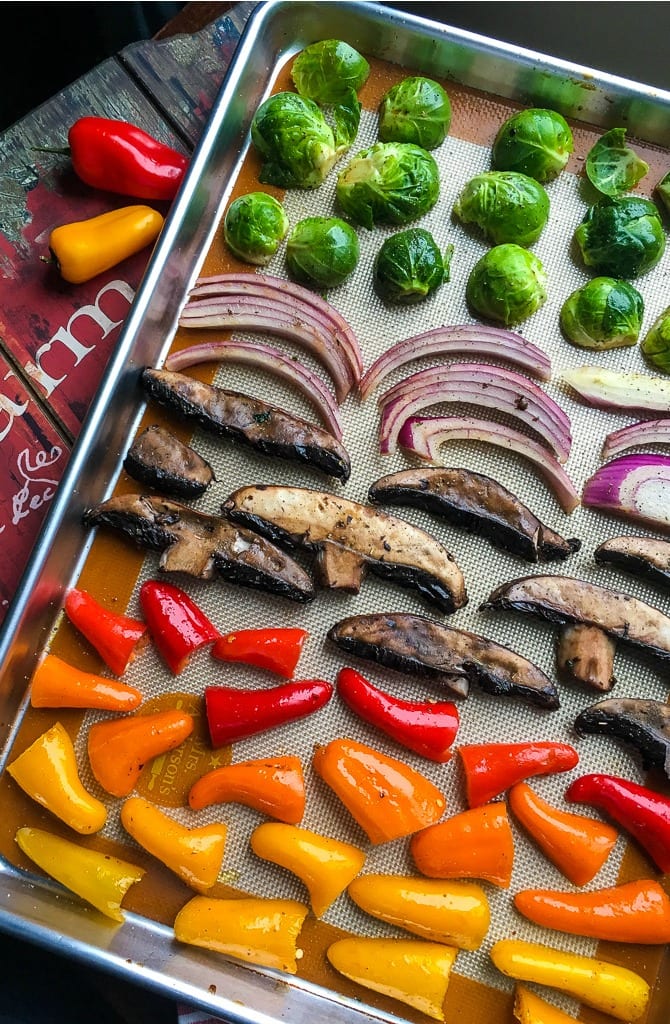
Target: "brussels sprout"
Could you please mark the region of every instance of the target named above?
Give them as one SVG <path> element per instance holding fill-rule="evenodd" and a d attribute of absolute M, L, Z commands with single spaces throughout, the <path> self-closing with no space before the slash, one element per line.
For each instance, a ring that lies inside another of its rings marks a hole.
<path fill-rule="evenodd" d="M 292 68 L 292 79 L 298 92 L 320 104 L 329 104 L 348 99 L 351 91 L 357 93 L 369 76 L 370 67 L 366 59 L 356 50 L 345 42 L 335 39 L 328 39 L 309 45 L 297 55 Z"/>
<path fill-rule="evenodd" d="M 524 246 L 532 245 L 539 237 L 547 222 L 549 213 L 549 198 L 543 186 L 532 177 L 516 172 L 491 171 L 476 176 L 468 182 L 457 199 L 453 209 L 454 214 L 464 223 L 474 223 L 496 244 L 511 242 Z"/>
<path fill-rule="evenodd" d="M 659 197 L 669 214 L 670 212 L 670 172 L 668 172 L 659 182 L 656 187 Z"/>
<path fill-rule="evenodd" d="M 374 266 L 374 280 L 378 293 L 389 302 L 409 304 L 418 302 L 428 297 L 443 283 L 449 280 L 451 256 L 454 246 L 449 246 L 443 255 L 429 230 L 421 228 L 410 228 L 388 237 L 383 243 L 377 255 Z"/>
<path fill-rule="evenodd" d="M 572 132 L 564 118 L 552 109 L 530 108 L 518 112 L 506 120 L 501 126 L 493 143 L 492 164 L 495 170 L 515 171 L 526 174 L 541 182 L 549 181 L 558 175 L 564 168 L 574 147 Z"/>
<path fill-rule="evenodd" d="M 670 305 L 660 315 L 654 322 L 641 343 L 641 349 L 648 362 L 656 368 L 670 374 Z"/>
<path fill-rule="evenodd" d="M 603 194 L 611 196 L 619 196 L 634 188 L 649 170 L 649 165 L 644 161 L 625 143 L 626 128 L 614 128 L 604 134 L 589 151 L 586 160 L 586 174 L 592 185 Z"/>
<path fill-rule="evenodd" d="M 292 276 L 301 283 L 330 287 L 341 284 L 355 269 L 359 256 L 359 244 L 357 234 L 351 226 L 337 217 L 312 216 L 304 219 L 297 223 L 287 239 L 286 258 L 288 269 Z"/>
<path fill-rule="evenodd" d="M 344 212 L 356 222 L 367 228 L 372 228 L 375 223 L 404 225 L 421 216 L 434 206 L 439 196 L 440 184 L 438 167 L 432 155 L 421 147 L 408 143 L 389 143 L 377 142 L 352 158 L 339 174 L 336 186 L 336 197 Z"/>
<path fill-rule="evenodd" d="M 625 196 L 621 197 L 603 197 L 589 209 L 582 223 L 575 232 L 575 237 L 585 264 L 602 274 L 620 278 L 634 278 L 645 273 L 658 263 L 665 249 L 665 237 L 659 211 L 653 202 L 641 197 Z"/>
<path fill-rule="evenodd" d="M 315 102 L 296 93 L 281 92 L 271 96 L 261 104 L 254 116 L 251 126 L 252 141 L 264 161 L 259 178 L 260 182 L 287 188 L 316 188 L 321 184 L 339 156 L 332 130 L 325 119 L 323 112 Z"/>
<path fill-rule="evenodd" d="M 644 303 L 641 294 L 627 282 L 608 277 L 596 277 L 570 295 L 562 306 L 560 317 L 561 326 L 567 338 L 574 344 L 587 349 L 605 350 L 634 345 L 639 337 L 644 311 Z"/>
<path fill-rule="evenodd" d="M 493 247 L 479 260 L 470 273 L 466 288 L 466 298 L 471 307 L 483 317 L 511 325 L 526 319 L 546 301 L 546 275 L 541 262 L 531 251 L 513 243 L 507 243 Z"/>
<path fill-rule="evenodd" d="M 232 202 L 227 211 L 224 220 L 224 238 L 231 251 L 245 262 L 260 265 L 266 265 L 275 253 L 288 231 L 289 222 L 282 204 L 269 194 L 262 192 L 253 192 L 239 197 Z"/>
<path fill-rule="evenodd" d="M 451 122 L 451 107 L 449 97 L 441 85 L 429 78 L 416 76 L 407 78 L 390 88 L 381 100 L 378 132 L 381 141 L 413 143 L 429 150 L 434 149 L 442 143 L 448 132 Z"/>

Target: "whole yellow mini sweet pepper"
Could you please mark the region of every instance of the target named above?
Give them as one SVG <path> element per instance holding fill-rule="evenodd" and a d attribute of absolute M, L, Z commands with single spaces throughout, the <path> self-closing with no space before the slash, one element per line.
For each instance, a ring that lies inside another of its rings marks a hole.
<path fill-rule="evenodd" d="M 574 1024 L 574 1018 L 569 1016 L 559 1009 L 539 997 L 525 986 L 518 984 L 515 989 L 513 1013 L 516 1019 L 522 1024 Z"/>
<path fill-rule="evenodd" d="M 190 828 L 176 821 L 151 802 L 139 797 L 131 797 L 123 803 L 120 813 L 121 823 L 129 834 L 145 849 L 164 864 L 192 888 L 198 891 L 208 890 L 216 883 L 221 866 L 226 843 L 227 825 L 220 823 L 213 823 L 198 827 Z"/>
<path fill-rule="evenodd" d="M 254 964 L 277 969 L 293 974 L 297 972 L 297 940 L 309 907 L 293 900 L 253 897 L 234 899 L 219 899 L 203 896 L 195 896 L 179 911 L 174 922 L 175 937 L 179 941 L 236 957 Z"/>
<path fill-rule="evenodd" d="M 531 982 L 555 988 L 578 999 L 586 1005 L 626 1022 L 635 1021 L 644 1014 L 649 1000 L 649 986 L 643 978 L 631 970 L 608 962 L 526 941 L 510 939 L 495 942 L 490 954 L 494 964 L 502 973 L 520 981 Z"/>
<path fill-rule="evenodd" d="M 335 970 L 366 988 L 402 1002 L 438 1021 L 445 1021 L 444 1004 L 451 971 L 458 950 L 445 945 L 414 939 L 395 939 L 364 937 L 352 937 L 338 940 L 327 948 L 327 958 Z"/>
<path fill-rule="evenodd" d="M 323 836 L 304 828 L 278 822 L 267 822 L 258 826 L 251 835 L 250 842 L 253 851 L 259 856 L 291 871 L 299 877 L 307 887 L 313 912 L 319 918 L 356 876 L 362 868 L 366 858 L 364 852 L 351 844 L 335 839 Z"/>
<path fill-rule="evenodd" d="M 80 834 L 90 834 L 99 831 L 106 822 L 107 813 L 105 805 L 87 791 L 80 780 L 73 743 L 61 722 L 57 722 L 40 736 L 21 754 L 7 766 L 7 771 L 17 784 L 34 800 Z"/>
<path fill-rule="evenodd" d="M 155 240 L 162 229 L 164 218 L 159 212 L 146 205 L 133 205 L 109 211 L 86 220 L 65 224 L 53 229 L 49 238 L 50 251 L 64 280 L 74 284 L 84 283 L 116 265 L 143 249 Z"/>
<path fill-rule="evenodd" d="M 145 875 L 144 869 L 113 856 L 87 848 L 56 835 L 40 829 L 24 827 L 18 830 L 15 837 L 17 843 L 23 852 L 46 873 L 110 918 L 121 923 L 124 919 L 121 902 L 128 889 Z"/>

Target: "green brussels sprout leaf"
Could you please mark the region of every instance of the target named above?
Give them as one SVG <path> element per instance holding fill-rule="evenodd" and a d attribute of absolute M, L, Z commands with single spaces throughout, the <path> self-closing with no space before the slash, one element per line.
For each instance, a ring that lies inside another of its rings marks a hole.
<path fill-rule="evenodd" d="M 635 345 L 639 336 L 644 312 L 643 296 L 630 283 L 609 277 L 596 277 L 570 295 L 563 304 L 560 315 L 561 328 L 569 341 L 581 348 L 604 350 Z"/>
<path fill-rule="evenodd" d="M 388 143 L 378 142 L 353 157 L 339 173 L 336 185 L 336 198 L 343 211 L 356 223 L 370 229 L 377 223 L 404 225 L 423 215 L 435 205 L 439 196 L 440 184 L 438 167 L 432 155 L 421 147 L 408 143 Z"/>
<path fill-rule="evenodd" d="M 357 233 L 348 223 L 336 217 L 313 216 L 303 219 L 296 224 L 287 239 L 286 248 L 286 262 L 290 274 L 301 283 L 323 287 L 333 287 L 343 283 L 356 267 L 359 257 L 359 245 Z"/>
<path fill-rule="evenodd" d="M 521 322 L 537 311 L 546 299 L 546 274 L 540 260 L 529 250 L 511 242 L 493 247 L 479 260 L 470 273 L 466 287 L 466 298 L 472 309 L 485 318 L 501 322 L 508 326 Z"/>
<path fill-rule="evenodd" d="M 584 219 L 575 232 L 575 238 L 585 264 L 601 274 L 618 278 L 634 278 L 647 272 L 655 266 L 662 257 L 665 247 L 665 235 L 659 211 L 653 202 L 643 197 L 625 196 L 621 197 L 602 197 L 588 210 Z"/>
<path fill-rule="evenodd" d="M 239 258 L 248 263 L 259 265 L 266 265 L 274 255 L 289 229 L 289 222 L 282 204 L 272 196 L 263 192 L 252 192 L 238 197 L 230 204 L 224 219 L 224 238 L 231 251 Z"/>
<path fill-rule="evenodd" d="M 338 153 L 342 153 L 350 147 L 356 138 L 360 121 L 361 105 L 355 92 L 352 88 L 347 96 L 335 103 L 327 111 L 332 115 L 335 144 Z"/>
<path fill-rule="evenodd" d="M 405 79 L 390 88 L 380 103 L 378 132 L 380 141 L 413 143 L 429 150 L 434 149 L 442 143 L 449 130 L 451 122 L 451 107 L 448 95 L 441 85 L 429 78 L 414 76 Z"/>
<path fill-rule="evenodd" d="M 258 181 L 284 188 L 316 188 L 321 184 L 339 156 L 335 143 L 333 132 L 319 106 L 310 99 L 291 92 L 281 92 L 271 96 L 262 103 L 254 115 L 251 126 L 251 140 L 264 161 Z"/>
<path fill-rule="evenodd" d="M 668 213 L 670 214 L 670 172 L 668 172 L 660 181 L 657 185 L 656 190 L 660 198 Z"/>
<path fill-rule="evenodd" d="M 376 257 L 373 274 L 376 290 L 381 297 L 392 303 L 411 304 L 425 299 L 450 278 L 450 263 L 454 248 L 450 244 L 443 254 L 430 232 L 422 228 L 410 228 L 388 237 L 383 243 Z"/>
<path fill-rule="evenodd" d="M 600 192 L 609 196 L 620 196 L 633 189 L 649 170 L 649 165 L 639 157 L 633 149 L 626 145 L 626 128 L 614 128 L 604 134 L 589 151 L 586 160 L 586 174 L 592 185 Z"/>
<path fill-rule="evenodd" d="M 550 109 L 531 108 L 519 111 L 506 120 L 499 129 L 492 147 L 492 166 L 494 170 L 521 172 L 542 182 L 552 180 L 563 170 L 574 147 L 572 132 L 562 115 Z"/>
<path fill-rule="evenodd" d="M 670 373 L 670 305 L 660 315 L 654 322 L 641 343 L 641 349 L 647 361 L 656 368 L 666 373 Z"/>
<path fill-rule="evenodd" d="M 349 44 L 337 39 L 328 39 L 311 44 L 297 55 L 292 68 L 292 80 L 299 94 L 321 104 L 336 104 L 342 101 L 349 103 L 349 98 L 352 91 L 356 94 L 368 78 L 370 70 L 367 60 Z"/>
<path fill-rule="evenodd" d="M 514 243 L 524 246 L 532 245 L 539 237 L 547 222 L 549 214 L 549 197 L 543 186 L 533 178 L 517 172 L 490 171 L 476 176 L 467 183 L 456 200 L 453 209 L 455 216 L 465 224 L 475 223 L 494 244 Z"/>

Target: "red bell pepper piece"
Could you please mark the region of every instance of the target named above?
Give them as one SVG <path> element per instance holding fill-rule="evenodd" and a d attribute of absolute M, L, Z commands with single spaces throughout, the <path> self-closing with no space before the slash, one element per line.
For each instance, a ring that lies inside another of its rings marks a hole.
<path fill-rule="evenodd" d="M 125 121 L 92 116 L 79 118 L 71 127 L 68 134 L 69 151 L 73 167 L 78 177 L 89 186 L 111 192 L 151 200 L 172 200 L 178 191 L 189 163 L 188 158 L 171 147 L 157 140 L 140 128 Z"/>
<path fill-rule="evenodd" d="M 634 837 L 663 873 L 670 872 L 670 798 L 634 782 L 612 775 L 594 773 L 584 775 L 576 779 L 566 791 L 565 798 L 571 802 L 587 803 L 606 813 Z"/>
<path fill-rule="evenodd" d="M 140 605 L 148 626 L 149 632 L 160 654 L 174 675 L 178 675 L 186 669 L 193 654 L 202 647 L 215 641 L 220 637 L 220 632 L 189 596 L 180 587 L 164 581 L 150 580 L 142 584 L 139 594 Z"/>
<path fill-rule="evenodd" d="M 554 742 L 519 742 L 463 745 L 458 750 L 465 775 L 466 797 L 470 807 L 479 806 L 500 795 L 516 783 L 532 776 L 548 774 L 569 770 L 577 764 L 579 759 L 577 751 L 569 744 Z"/>
<path fill-rule="evenodd" d="M 64 606 L 67 617 L 95 649 L 114 674 L 121 677 L 138 652 L 148 641 L 147 625 L 141 621 L 109 610 L 102 605 L 85 590 L 74 588 L 67 593 Z"/>
<path fill-rule="evenodd" d="M 216 748 L 274 728 L 308 715 L 318 710 L 326 704 L 332 695 L 334 689 L 329 682 L 318 680 L 308 680 L 287 683 L 267 689 L 242 690 L 234 687 L 210 686 L 205 689 L 206 714 L 212 746 Z"/>
<path fill-rule="evenodd" d="M 223 661 L 241 662 L 268 670 L 288 679 L 292 678 L 299 660 L 304 642 L 308 635 L 307 631 L 297 628 L 264 628 L 259 629 L 243 629 L 223 635 L 214 645 L 211 652 L 214 657 Z"/>
<path fill-rule="evenodd" d="M 454 741 L 460 722 L 458 710 L 452 702 L 411 701 L 397 698 L 379 689 L 354 669 L 348 667 L 340 670 L 337 680 L 338 693 L 350 709 L 362 719 L 386 734 L 403 746 L 431 760 L 443 763 L 451 758 L 450 748 Z"/>

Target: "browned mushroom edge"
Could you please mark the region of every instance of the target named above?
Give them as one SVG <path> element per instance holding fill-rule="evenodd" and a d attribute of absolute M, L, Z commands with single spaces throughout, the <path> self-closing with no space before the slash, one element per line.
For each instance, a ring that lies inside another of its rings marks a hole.
<path fill-rule="evenodd" d="M 638 698 L 608 698 L 582 710 L 575 719 L 575 729 L 579 735 L 592 734 L 602 734 L 620 739 L 634 747 L 640 755 L 644 769 L 661 769 L 670 779 L 670 704 L 657 700 Z"/>

